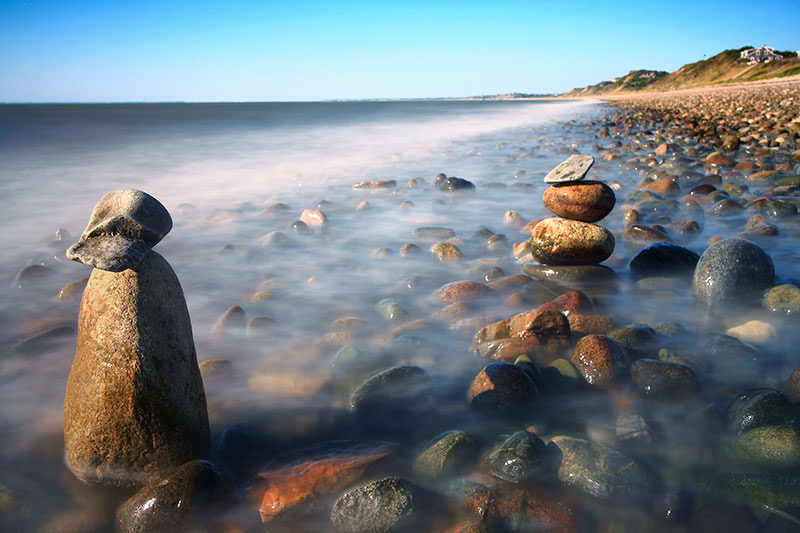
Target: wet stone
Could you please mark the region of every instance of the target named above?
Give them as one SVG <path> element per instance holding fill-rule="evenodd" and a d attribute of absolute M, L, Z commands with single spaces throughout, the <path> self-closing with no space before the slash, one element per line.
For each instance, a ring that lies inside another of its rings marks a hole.
<path fill-rule="evenodd" d="M 523 271 L 528 275 L 536 279 L 545 280 L 551 280 L 559 283 L 568 284 L 595 283 L 611 282 L 619 280 L 618 276 L 614 270 L 604 265 L 541 265 L 529 263 L 523 266 Z"/>
<path fill-rule="evenodd" d="M 491 290 L 485 285 L 481 283 L 470 281 L 457 281 L 446 284 L 436 291 L 436 297 L 441 301 L 445 303 L 465 303 L 474 301 L 485 297 L 491 293 Z"/>
<path fill-rule="evenodd" d="M 17 275 L 14 282 L 16 287 L 20 288 L 29 287 L 53 276 L 56 272 L 53 268 L 35 264 L 24 267 Z"/>
<path fill-rule="evenodd" d="M 431 253 L 436 260 L 443 261 L 455 261 L 460 260 L 463 256 L 462 252 L 456 245 L 449 242 L 438 242 L 431 247 Z"/>
<path fill-rule="evenodd" d="M 401 246 L 400 251 L 400 255 L 404 257 L 412 257 L 420 255 L 422 249 L 418 245 L 411 243 L 406 243 Z"/>
<path fill-rule="evenodd" d="M 623 348 L 619 343 L 604 335 L 593 334 L 582 337 L 576 344 L 570 360 L 589 385 L 603 387 L 610 385 L 624 370 L 627 357 Z"/>
<path fill-rule="evenodd" d="M 455 236 L 455 232 L 451 228 L 439 227 L 420 227 L 415 230 L 415 237 L 425 240 L 444 240 Z"/>
<path fill-rule="evenodd" d="M 672 239 L 663 231 L 653 227 L 650 227 L 638 224 L 634 224 L 626 228 L 622 235 L 629 241 L 639 243 L 671 243 Z"/>
<path fill-rule="evenodd" d="M 489 452 L 482 460 L 482 465 L 495 476 L 511 483 L 519 483 L 527 479 L 543 477 L 553 469 L 553 451 L 535 434 L 525 431 L 520 431 L 513 434 L 501 444 Z"/>
<path fill-rule="evenodd" d="M 650 359 L 640 359 L 632 363 L 631 372 L 633 382 L 639 392 L 647 396 L 665 398 L 678 398 L 695 394 L 699 388 L 697 378 L 693 370 L 687 365 Z"/>
<path fill-rule="evenodd" d="M 728 238 L 709 246 L 700 257 L 693 276 L 693 292 L 698 299 L 710 305 L 715 305 L 738 301 L 743 302 L 761 297 L 765 291 L 774 284 L 774 266 L 771 258 L 760 247 L 749 241 L 737 238 Z"/>
<path fill-rule="evenodd" d="M 391 321 L 397 321 L 404 320 L 408 315 L 408 313 L 399 300 L 392 298 L 386 298 L 378 301 L 375 305 L 375 309 L 385 318 Z"/>
<path fill-rule="evenodd" d="M 507 532 L 511 531 L 532 532 L 567 532 L 580 531 L 580 524 L 587 520 L 567 501 L 556 498 L 547 490 L 536 490 L 531 487 L 504 484 L 490 487 L 482 485 L 472 488 L 466 497 L 466 507 L 469 512 L 479 518 L 484 528 L 475 531 Z"/>
<path fill-rule="evenodd" d="M 184 464 L 168 475 L 143 488 L 120 506 L 117 512 L 117 530 L 121 533 L 154 531 L 185 530 L 206 527 L 209 519 L 223 506 L 233 500 L 233 490 L 223 474 L 209 461 L 196 460 Z"/>
<path fill-rule="evenodd" d="M 470 407 L 474 410 L 491 415 L 513 415 L 528 412 L 532 412 L 536 405 L 538 394 L 535 384 L 523 369 L 513 364 L 502 362 L 495 362 L 488 365 L 475 377 L 470 387 L 469 393 Z"/>
<path fill-rule="evenodd" d="M 608 333 L 608 337 L 618 342 L 625 350 L 628 355 L 631 359 L 645 358 L 656 354 L 658 349 L 663 341 L 663 338 L 654 330 L 648 326 L 640 324 L 629 324 L 617 328 Z"/>
<path fill-rule="evenodd" d="M 477 452 L 476 442 L 467 434 L 459 430 L 452 430 L 444 433 L 432 439 L 413 461 L 413 472 L 418 476 L 436 478 L 454 475 L 469 467 Z"/>
<path fill-rule="evenodd" d="M 781 391 L 785 398 L 794 405 L 800 404 L 800 365 L 794 369 L 781 389 Z"/>
<path fill-rule="evenodd" d="M 461 178 L 455 177 L 449 177 L 443 181 L 439 187 L 439 189 L 446 192 L 475 191 L 475 185 L 471 182 L 467 180 Z"/>
<path fill-rule="evenodd" d="M 61 301 L 74 301 L 80 298 L 88 282 L 89 278 L 88 277 L 81 280 L 67 284 L 60 290 L 56 298 Z"/>
<path fill-rule="evenodd" d="M 648 246 L 639 252 L 630 262 L 630 269 L 635 275 L 644 277 L 665 275 L 680 277 L 692 275 L 700 256 L 684 247 L 668 243 L 656 243 Z"/>
<path fill-rule="evenodd" d="M 370 532 L 379 533 L 395 531 L 411 530 L 419 519 L 424 506 L 424 495 L 419 488 L 407 481 L 396 477 L 388 477 L 361 485 L 344 493 L 331 507 L 330 519 L 337 531 L 352 533 Z"/>
<path fill-rule="evenodd" d="M 743 393 L 735 398 L 728 407 L 726 413 L 727 422 L 730 432 L 740 434 L 758 427 L 769 426 L 794 425 L 798 420 L 792 407 L 783 395 L 775 389 L 759 388 Z"/>
<path fill-rule="evenodd" d="M 595 265 L 607 259 L 613 251 L 615 243 L 614 236 L 605 228 L 589 223 L 559 218 L 551 218 L 540 221 L 534 229 L 531 238 L 531 252 L 535 260 L 542 265 Z"/>
<path fill-rule="evenodd" d="M 354 390 L 348 401 L 348 409 L 353 412 L 362 412 L 367 411 L 376 412 L 385 404 L 415 403 L 417 409 L 424 408 L 424 403 L 418 397 L 428 389 L 431 379 L 427 372 L 416 366 L 397 366 L 385 370 L 371 377 L 365 381 Z"/>
<path fill-rule="evenodd" d="M 800 317 L 800 288 L 789 284 L 784 284 L 773 287 L 767 291 L 762 300 L 762 304 L 765 309 L 773 313 L 789 317 L 796 318 Z"/>
<path fill-rule="evenodd" d="M 780 469 L 791 469 L 800 466 L 800 432 L 795 425 L 770 426 L 755 427 L 735 437 L 730 444 L 729 448 L 733 455 L 740 460 L 766 467 Z"/>
<path fill-rule="evenodd" d="M 573 486 L 594 497 L 602 500 L 625 499 L 642 500 L 651 493 L 656 483 L 653 473 L 644 465 L 631 457 L 607 447 L 594 444 L 587 440 L 561 435 L 552 438 L 552 442 L 557 446 L 562 455 L 558 471 L 558 479 L 566 485 Z"/>
<path fill-rule="evenodd" d="M 246 326 L 246 315 L 244 310 L 239 306 L 231 306 L 216 323 L 212 332 L 213 335 L 221 335 L 227 333 L 233 333 L 237 331 L 243 331 Z"/>
<path fill-rule="evenodd" d="M 594 163 L 594 158 L 590 155 L 572 155 L 554 168 L 544 177 L 544 183 L 555 183 L 570 182 L 582 180 Z"/>

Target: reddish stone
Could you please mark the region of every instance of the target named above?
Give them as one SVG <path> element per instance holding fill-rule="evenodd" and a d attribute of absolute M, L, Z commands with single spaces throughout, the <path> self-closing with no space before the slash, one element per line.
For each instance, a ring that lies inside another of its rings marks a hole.
<path fill-rule="evenodd" d="M 257 474 L 262 480 L 258 490 L 264 489 L 259 510 L 261 515 L 262 522 L 268 522 L 288 511 L 308 504 L 322 496 L 338 491 L 361 477 L 368 467 L 393 453 L 385 449 L 377 449 L 371 453 L 355 456 L 334 456 L 310 460 L 297 464 Z"/>
<path fill-rule="evenodd" d="M 544 191 L 543 200 L 545 207 L 556 215 L 566 218 L 586 222 L 594 222 L 602 219 L 613 209 L 616 199 L 613 190 L 604 183 L 597 181 L 580 181 L 552 185 Z"/>
<path fill-rule="evenodd" d="M 581 314 L 590 311 L 592 307 L 590 299 L 583 293 L 579 291 L 570 291 L 559 296 L 550 302 L 544 304 L 537 309 L 540 310 L 553 310 L 561 312 L 568 316 L 573 313 Z"/>
<path fill-rule="evenodd" d="M 466 505 L 469 512 L 479 517 L 485 522 L 495 523 L 500 522 L 506 529 L 516 531 L 530 531 L 559 533 L 576 531 L 581 520 L 566 502 L 553 497 L 543 491 L 513 486 L 504 486 L 491 488 L 484 486 L 478 486 L 467 495 Z"/>
<path fill-rule="evenodd" d="M 521 355 L 531 354 L 535 352 L 542 351 L 543 344 L 536 336 L 524 339 L 520 338 L 513 338 L 499 344 L 492 356 L 494 360 L 512 363 Z"/>
<path fill-rule="evenodd" d="M 606 334 L 614 328 L 612 319 L 608 316 L 596 314 L 583 314 L 569 313 L 568 320 L 571 332 L 578 335 L 599 334 Z"/>
<path fill-rule="evenodd" d="M 661 194 L 667 197 L 677 196 L 680 192 L 680 188 L 673 180 L 666 178 L 654 181 L 647 184 L 642 187 L 643 189 Z"/>
<path fill-rule="evenodd" d="M 725 156 L 719 152 L 715 152 L 706 157 L 706 165 L 712 167 L 727 166 L 732 166 L 735 162 L 732 158 Z"/>
<path fill-rule="evenodd" d="M 600 387 L 609 386 L 624 368 L 626 356 L 624 349 L 619 343 L 604 335 L 592 334 L 580 339 L 576 345 L 570 360 L 588 383 Z"/>
<path fill-rule="evenodd" d="M 513 292 L 518 290 L 522 287 L 533 281 L 533 278 L 521 274 L 519 275 L 508 276 L 492 281 L 487 284 L 490 289 L 503 293 Z"/>
<path fill-rule="evenodd" d="M 470 281 L 456 281 L 443 286 L 436 291 L 436 297 L 441 301 L 447 303 L 461 303 L 473 301 L 488 295 L 491 291 L 487 286 L 481 283 Z"/>

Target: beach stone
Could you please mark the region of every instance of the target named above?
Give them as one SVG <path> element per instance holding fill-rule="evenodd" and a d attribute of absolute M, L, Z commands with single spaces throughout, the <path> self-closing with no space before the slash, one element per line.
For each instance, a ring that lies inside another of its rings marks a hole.
<path fill-rule="evenodd" d="M 666 398 L 675 398 L 694 395 L 699 389 L 698 380 L 693 370 L 687 365 L 651 359 L 638 359 L 632 363 L 631 374 L 633 382 L 639 392 L 647 396 Z"/>
<path fill-rule="evenodd" d="M 230 306 L 216 323 L 212 331 L 213 336 L 219 336 L 228 333 L 233 333 L 237 331 L 244 331 L 247 321 L 245 311 L 239 306 Z"/>
<path fill-rule="evenodd" d="M 593 334 L 582 337 L 576 344 L 570 361 L 589 384 L 599 387 L 609 386 L 624 370 L 627 358 L 624 349 L 619 343 L 604 335 Z"/>
<path fill-rule="evenodd" d="M 800 403 L 800 365 L 793 370 L 790 376 L 784 384 L 781 391 L 785 398 L 794 405 Z"/>
<path fill-rule="evenodd" d="M 461 178 L 455 177 L 449 177 L 443 181 L 439 187 L 440 190 L 447 192 L 470 191 L 475 190 L 475 185 L 471 182 L 467 180 Z"/>
<path fill-rule="evenodd" d="M 88 282 L 89 278 L 87 277 L 75 282 L 68 283 L 62 287 L 57 296 L 57 300 L 66 302 L 78 300 L 81 296 Z"/>
<path fill-rule="evenodd" d="M 455 244 L 448 242 L 438 242 L 433 245 L 430 250 L 434 258 L 440 261 L 455 261 L 460 260 L 463 256 L 462 252 Z"/>
<path fill-rule="evenodd" d="M 143 191 L 126 189 L 111 192 L 103 196 L 94 207 L 87 226 L 77 243 L 71 246 L 66 253 L 69 259 L 100 269 L 115 272 L 120 272 L 133 267 L 143 260 L 147 252 L 161 240 L 172 229 L 172 220 L 166 208 L 156 199 Z"/>
<path fill-rule="evenodd" d="M 14 285 L 19 288 L 22 288 L 34 285 L 44 280 L 53 276 L 56 272 L 54 269 L 46 266 L 34 264 L 25 267 L 16 275 Z"/>
<path fill-rule="evenodd" d="M 744 302 L 761 297 L 764 292 L 774 284 L 774 266 L 771 258 L 760 247 L 749 241 L 737 238 L 727 238 L 709 246 L 700 257 L 693 276 L 693 290 L 696 297 L 707 304 L 714 305 L 735 302 Z"/>
<path fill-rule="evenodd" d="M 164 477 L 143 488 L 121 505 L 117 511 L 117 531 L 121 533 L 142 533 L 152 531 L 181 531 L 207 527 L 209 519 L 213 518 L 220 509 L 234 500 L 232 487 L 222 473 L 210 461 L 194 460 L 182 465 Z"/>
<path fill-rule="evenodd" d="M 538 308 L 539 311 L 546 310 L 552 310 L 560 312 L 567 316 L 574 314 L 579 314 L 591 311 L 593 307 L 591 301 L 585 293 L 578 291 L 569 291 L 560 295 L 554 299 L 544 304 Z"/>
<path fill-rule="evenodd" d="M 366 181 L 362 181 L 353 185 L 353 189 L 379 189 L 394 188 L 398 185 L 396 180 L 368 180 Z"/>
<path fill-rule="evenodd" d="M 763 307 L 770 312 L 794 318 L 800 317 L 800 288 L 789 284 L 784 284 L 773 287 L 767 291 L 762 300 Z"/>
<path fill-rule="evenodd" d="M 623 235 L 626 240 L 637 243 L 643 243 L 647 244 L 654 243 L 671 243 L 672 239 L 663 231 L 659 229 L 638 224 L 634 224 L 629 226 L 624 230 Z"/>
<path fill-rule="evenodd" d="M 455 233 L 453 229 L 444 227 L 418 227 L 415 231 L 416 237 L 425 240 L 445 240 L 454 237 Z"/>
<path fill-rule="evenodd" d="M 288 245 L 289 241 L 289 237 L 282 232 L 278 231 L 271 231 L 266 234 L 259 239 L 259 244 L 266 247 L 272 247 L 279 248 Z"/>
<path fill-rule="evenodd" d="M 645 184 L 642 188 L 645 190 L 656 192 L 666 197 L 673 197 L 680 194 L 680 187 L 676 182 L 669 178 L 663 178 Z"/>
<path fill-rule="evenodd" d="M 646 277 L 663 275 L 680 277 L 692 275 L 700 256 L 688 249 L 674 244 L 661 242 L 649 245 L 638 253 L 630 262 L 630 270 L 638 276 Z"/>
<path fill-rule="evenodd" d="M 753 428 L 735 437 L 730 444 L 729 447 L 734 457 L 747 462 L 771 468 L 782 469 L 791 469 L 800 466 L 800 433 L 795 425 L 784 425 L 780 426 L 761 426 Z"/>
<path fill-rule="evenodd" d="M 797 417 L 792 407 L 785 397 L 777 390 L 765 388 L 759 388 L 750 390 L 737 396 L 729 405 L 725 414 L 729 430 L 733 433 L 740 434 L 761 426 L 772 426 L 793 425 L 797 423 Z"/>
<path fill-rule="evenodd" d="M 603 265 L 541 265 L 528 263 L 522 266 L 524 272 L 533 278 L 541 280 L 548 280 L 567 285 L 589 283 L 608 283 L 618 281 L 619 277 L 613 269 Z"/>
<path fill-rule="evenodd" d="M 420 519 L 423 508 L 424 496 L 420 489 L 404 479 L 393 477 L 388 477 L 364 484 L 346 492 L 334 502 L 329 516 L 337 531 L 349 533 L 371 532 L 378 533 L 414 530 L 414 524 Z"/>
<path fill-rule="evenodd" d="M 763 345 L 768 344 L 777 338 L 777 331 L 774 326 L 766 322 L 758 320 L 752 320 L 741 325 L 730 328 L 726 331 L 726 334 L 748 344 L 755 345 Z"/>
<path fill-rule="evenodd" d="M 725 376 L 726 381 L 742 385 L 753 386 L 762 372 L 763 364 L 763 358 L 761 352 L 756 348 L 746 345 L 736 338 L 725 335 L 715 335 L 705 343 L 705 351 L 710 362 L 715 365 L 715 373 Z"/>
<path fill-rule="evenodd" d="M 544 183 L 555 183 L 570 182 L 582 180 L 594 163 L 594 157 L 590 155 L 572 155 L 551 170 L 544 178 Z"/>
<path fill-rule="evenodd" d="M 474 440 L 465 432 L 458 430 L 452 430 L 439 435 L 430 441 L 423 450 L 415 458 L 412 465 L 414 474 L 421 477 L 436 478 L 454 475 L 469 467 L 477 452 L 477 446 Z"/>
<path fill-rule="evenodd" d="M 531 252 L 535 260 L 544 265 L 592 265 L 602 262 L 610 256 L 614 249 L 615 242 L 613 234 L 603 227 L 588 223 L 560 218 L 549 218 L 543 220 L 534 228 L 531 238 Z"/>
<path fill-rule="evenodd" d="M 352 412 L 378 411 L 388 403 L 399 404 L 414 401 L 420 408 L 424 407 L 422 400 L 418 397 L 426 392 L 430 384 L 431 379 L 428 373 L 421 368 L 414 366 L 395 366 L 378 373 L 366 380 L 354 390 L 348 401 L 348 409 Z"/>
<path fill-rule="evenodd" d="M 385 298 L 380 300 L 375 304 L 375 308 L 382 316 L 391 321 L 397 321 L 404 320 L 409 314 L 400 301 L 394 298 Z"/>
<path fill-rule="evenodd" d="M 737 202 L 729 198 L 725 198 L 713 205 L 709 212 L 712 217 L 727 217 L 739 215 L 744 211 L 744 208 Z"/>
<path fill-rule="evenodd" d="M 546 208 L 559 217 L 586 222 L 596 222 L 608 215 L 614 207 L 616 199 L 613 190 L 604 183 L 597 181 L 581 181 L 552 185 L 545 190 L 543 196 L 543 202 Z"/>
<path fill-rule="evenodd" d="M 641 415 L 633 414 L 628 414 L 618 417 L 616 422 L 615 431 L 616 439 L 629 443 L 633 442 L 650 443 L 651 439 L 650 427 L 646 420 Z"/>
<path fill-rule="evenodd" d="M 571 333 L 579 336 L 583 336 L 591 334 L 608 334 L 614 327 L 613 319 L 607 315 L 593 314 L 571 313 L 567 317 Z"/>
<path fill-rule="evenodd" d="M 393 449 L 387 445 L 354 447 L 350 449 L 334 449 L 327 453 L 320 451 L 309 452 L 287 464 L 258 473 L 257 489 L 250 491 L 260 502 L 259 510 L 263 524 L 293 512 L 303 514 L 306 509 L 312 507 L 321 499 L 346 487 L 363 476 L 366 471 L 393 454 Z"/>
<path fill-rule="evenodd" d="M 474 301 L 485 297 L 492 292 L 485 284 L 471 281 L 455 281 L 447 284 L 439 288 L 436 292 L 436 297 L 441 301 L 445 303 L 465 303 Z"/>
<path fill-rule="evenodd" d="M 629 324 L 616 328 L 608 333 L 609 337 L 619 343 L 624 349 L 631 360 L 641 358 L 645 358 L 651 355 L 655 355 L 663 340 L 661 336 L 654 330 L 648 326 L 641 324 Z"/>
<path fill-rule="evenodd" d="M 603 500 L 625 499 L 642 500 L 651 493 L 655 485 L 654 475 L 647 467 L 638 461 L 622 453 L 601 445 L 597 445 L 583 439 L 558 434 L 550 440 L 561 452 L 561 461 L 558 467 L 558 479 L 566 485 L 575 487 L 596 498 Z"/>
<path fill-rule="evenodd" d="M 400 251 L 400 255 L 404 257 L 414 257 L 420 255 L 422 250 L 418 245 L 411 243 L 406 243 L 401 246 Z"/>
<path fill-rule="evenodd" d="M 300 220 L 296 220 L 291 224 L 291 228 L 292 232 L 298 235 L 304 236 L 311 235 L 312 229 L 304 222 Z"/>
<path fill-rule="evenodd" d="M 321 231 L 327 226 L 328 222 L 327 216 L 320 210 L 305 209 L 301 214 L 299 220 L 315 231 Z"/>
<path fill-rule="evenodd" d="M 469 391 L 470 407 L 474 410 L 490 415 L 514 415 L 533 410 L 537 402 L 538 392 L 534 383 L 524 370 L 514 364 L 503 362 L 495 362 L 488 365 L 473 379 Z"/>
<path fill-rule="evenodd" d="M 193 341 L 191 325 L 182 290 L 175 274 L 165 259 L 152 250 L 134 267 L 118 272 L 94 269 L 81 301 L 76 352 L 67 382 L 64 409 L 65 454 L 68 467 L 81 481 L 118 485 L 144 485 L 189 460 L 207 457 L 210 451 L 210 438 L 205 396 Z"/>
<path fill-rule="evenodd" d="M 495 476 L 511 483 L 519 483 L 527 479 L 542 476 L 553 468 L 553 452 L 536 434 L 525 431 L 518 431 L 512 435 L 501 444 L 489 452 L 482 460 L 482 465 Z"/>
<path fill-rule="evenodd" d="M 550 491 L 539 489 L 529 486 L 505 485 L 490 486 L 480 485 L 473 488 L 466 496 L 466 507 L 468 512 L 479 518 L 485 529 L 474 531 L 506 531 L 569 533 L 582 530 L 580 525 L 587 520 L 567 501 L 554 497 Z"/>
<path fill-rule="evenodd" d="M 450 304 L 436 311 L 431 315 L 433 319 L 449 322 L 459 319 L 462 319 L 471 316 L 473 313 L 473 309 L 469 304 L 461 302 Z"/>

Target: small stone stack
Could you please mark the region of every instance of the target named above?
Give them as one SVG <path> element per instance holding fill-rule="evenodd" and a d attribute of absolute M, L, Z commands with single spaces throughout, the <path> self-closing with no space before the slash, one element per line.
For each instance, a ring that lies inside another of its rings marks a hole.
<path fill-rule="evenodd" d="M 545 183 L 553 184 L 544 191 L 543 200 L 545 207 L 557 216 L 542 220 L 533 228 L 531 240 L 531 251 L 534 259 L 543 265 L 595 265 L 605 260 L 613 253 L 615 242 L 613 234 L 601 226 L 593 224 L 608 215 L 615 205 L 615 195 L 612 189 L 602 182 L 583 179 L 595 160 L 591 155 L 573 155 L 550 171 L 544 179 Z"/>

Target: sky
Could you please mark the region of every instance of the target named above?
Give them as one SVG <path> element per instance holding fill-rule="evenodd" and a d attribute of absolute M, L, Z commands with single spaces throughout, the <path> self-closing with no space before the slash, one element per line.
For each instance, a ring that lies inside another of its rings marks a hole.
<path fill-rule="evenodd" d="M 672 71 L 726 49 L 766 44 L 780 50 L 800 50 L 800 0 L 762 1 L 545 1 L 350 1 L 264 0 L 260 1 L 150 0 L 0 0 L 0 102 L 268 101 L 304 101 L 342 99 L 447 97 L 510 93 L 559 93 L 619 76 L 638 68 Z"/>

